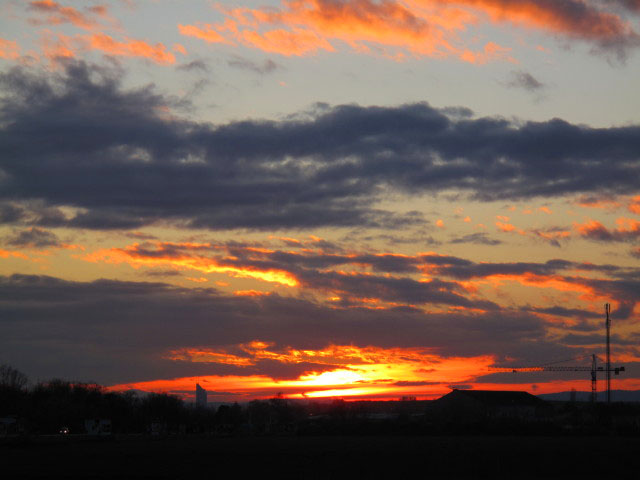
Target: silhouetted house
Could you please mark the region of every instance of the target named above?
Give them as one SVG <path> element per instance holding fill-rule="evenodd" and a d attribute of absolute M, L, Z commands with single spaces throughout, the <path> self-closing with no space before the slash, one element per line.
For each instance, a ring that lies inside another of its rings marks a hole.
<path fill-rule="evenodd" d="M 455 390 L 432 402 L 431 407 L 432 412 L 445 418 L 460 421 L 468 421 L 488 419 L 509 419 L 532 420 L 544 413 L 547 404 L 542 399 L 523 391 Z"/>
<path fill-rule="evenodd" d="M 196 384 L 196 406 L 201 407 L 206 407 L 207 405 L 207 391 L 204 389 L 198 384 Z"/>

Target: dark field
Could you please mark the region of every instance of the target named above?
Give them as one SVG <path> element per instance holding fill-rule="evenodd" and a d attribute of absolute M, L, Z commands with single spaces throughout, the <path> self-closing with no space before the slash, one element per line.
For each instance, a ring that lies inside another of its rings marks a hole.
<path fill-rule="evenodd" d="M 34 437 L 27 441 L 0 439 L 0 459 L 3 471 L 2 478 L 76 478 L 80 479 L 147 478 L 169 479 L 240 478 L 256 477 L 285 479 L 376 478 L 582 478 L 636 478 L 640 467 L 640 438 L 610 437 L 570 437 L 442 436 L 294 437 L 238 437 L 224 438 L 191 436 L 158 438 L 128 436 L 103 439 L 76 438 L 70 437 Z"/>

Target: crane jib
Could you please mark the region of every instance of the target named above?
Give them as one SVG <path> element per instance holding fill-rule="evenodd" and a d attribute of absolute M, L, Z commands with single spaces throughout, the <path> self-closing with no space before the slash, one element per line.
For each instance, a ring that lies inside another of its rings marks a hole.
<path fill-rule="evenodd" d="M 610 332 L 611 323 L 610 312 L 610 304 L 606 303 L 605 307 L 606 321 L 605 319 L 606 335 L 606 367 L 597 365 L 597 356 L 593 353 L 591 366 L 538 366 L 516 367 L 489 367 L 490 370 L 496 372 L 510 372 L 514 373 L 523 372 L 540 372 L 544 371 L 557 372 L 568 372 L 570 371 L 581 372 L 591 371 L 591 378 L 592 386 L 591 399 L 594 403 L 597 399 L 597 373 L 601 372 L 606 373 L 607 387 L 607 402 L 610 403 L 611 399 L 611 372 L 617 375 L 625 371 L 625 366 L 615 367 L 611 367 Z"/>

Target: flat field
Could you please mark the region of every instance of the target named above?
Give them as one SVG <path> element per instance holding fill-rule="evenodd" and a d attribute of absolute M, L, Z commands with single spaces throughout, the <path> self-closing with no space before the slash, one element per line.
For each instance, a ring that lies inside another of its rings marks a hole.
<path fill-rule="evenodd" d="M 443 436 L 398 436 L 238 437 L 222 438 L 199 436 L 165 437 L 116 436 L 108 439 L 95 439 L 69 436 L 65 437 L 36 437 L 26 440 L 0 440 L 0 460 L 5 478 L 45 478 L 102 479 L 129 478 L 178 479 L 233 478 L 323 479 L 346 478 L 355 479 L 454 478 L 564 478 L 635 478 L 640 468 L 640 437 L 571 437 Z"/>

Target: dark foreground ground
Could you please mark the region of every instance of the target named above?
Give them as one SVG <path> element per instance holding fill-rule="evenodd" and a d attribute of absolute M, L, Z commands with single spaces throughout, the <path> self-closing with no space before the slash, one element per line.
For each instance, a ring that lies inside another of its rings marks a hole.
<path fill-rule="evenodd" d="M 160 438 L 144 437 L 116 437 L 109 439 L 94 439 L 67 437 L 34 437 L 28 440 L 0 441 L 0 463 L 3 473 L 2 478 L 80 478 L 84 479 L 145 478 L 163 479 L 246 478 L 310 479 L 341 478 L 510 478 L 635 478 L 640 468 L 640 439 L 620 437 L 493 437 L 488 436 L 424 437 L 242 437 L 220 438 L 189 436 Z"/>
<path fill-rule="evenodd" d="M 28 440 L 0 442 L 1 478 L 46 478 L 103 479 L 126 478 L 178 479 L 233 478 L 324 479 L 341 478 L 359 479 L 382 478 L 394 479 L 411 478 L 582 478 L 636 478 L 640 468 L 640 439 L 620 437 L 516 437 L 467 436 L 399 437 L 394 436 L 344 437 L 238 437 L 224 438 L 189 436 L 185 437 L 115 437 L 108 439 L 92 439 L 76 437 L 33 437 Z"/>

